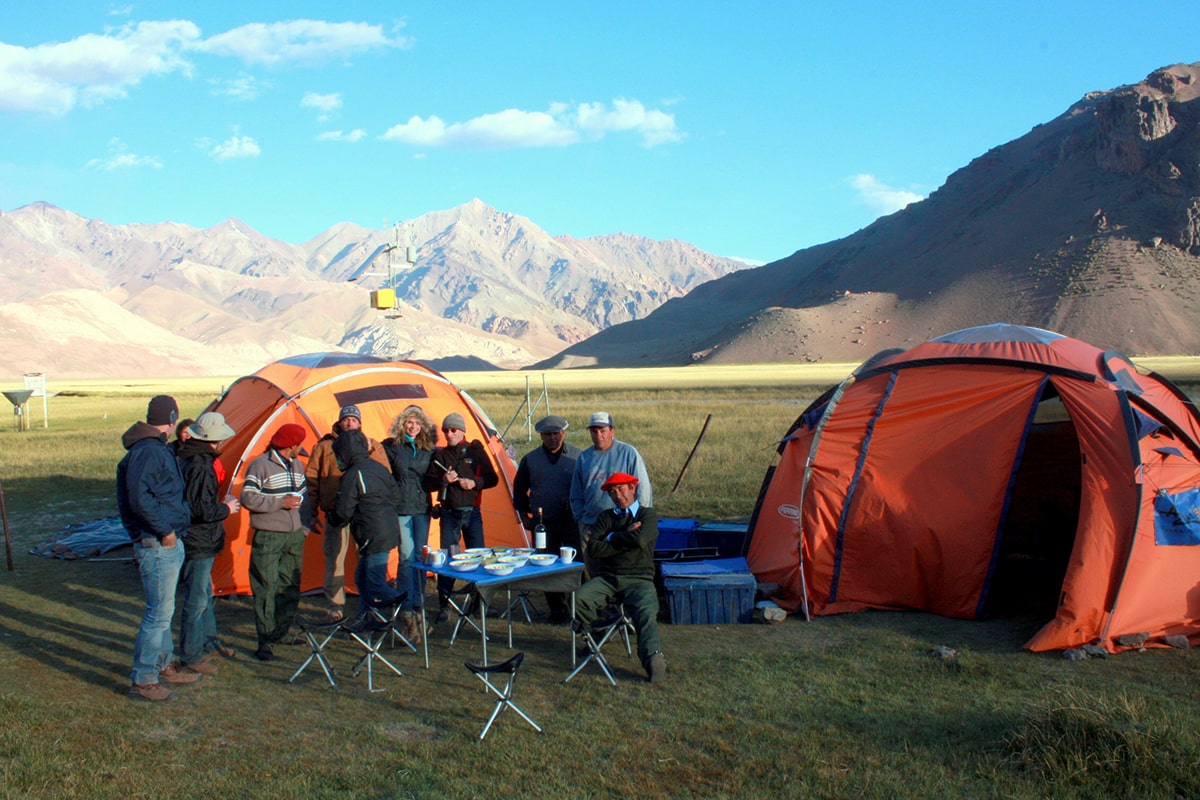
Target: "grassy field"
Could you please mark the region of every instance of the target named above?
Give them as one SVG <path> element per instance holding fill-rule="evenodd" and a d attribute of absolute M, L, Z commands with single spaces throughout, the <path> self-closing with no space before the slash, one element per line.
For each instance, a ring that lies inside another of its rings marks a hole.
<path fill-rule="evenodd" d="M 69 797 L 477 798 L 988 797 L 1200 797 L 1200 738 L 1194 720 L 1200 663 L 1189 651 L 1156 650 L 1079 663 L 1019 649 L 1043 621 L 1019 618 L 967 623 L 914 613 L 866 613 L 774 625 L 664 626 L 671 678 L 652 688 L 623 652 L 614 657 L 618 687 L 589 669 L 566 685 L 569 631 L 518 622 L 515 641 L 528 657 L 517 688 L 517 702 L 547 730 L 541 737 L 508 711 L 482 743 L 474 741 L 492 705 L 461 664 L 479 653 L 471 638 L 449 645 L 446 629 L 432 634 L 430 671 L 414 655 L 395 653 L 404 676 L 376 675 L 383 692 L 368 693 L 365 678 L 345 677 L 336 691 L 312 668 L 293 686 L 286 683 L 307 648 L 280 648 L 281 660 L 264 665 L 246 656 L 255 642 L 250 606 L 243 597 L 218 602 L 219 627 L 243 655 L 169 705 L 136 704 L 125 699 L 132 643 L 142 608 L 137 572 L 128 561 L 67 562 L 30 556 L 27 551 L 68 523 L 113 514 L 112 479 L 121 433 L 159 390 L 177 394 L 185 414 L 194 415 L 230 381 L 195 380 L 57 385 L 46 429 L 36 407 L 29 432 L 0 425 L 0 468 L 16 568 L 0 575 L 0 797 Z M 648 460 L 660 514 L 710 520 L 747 518 L 778 437 L 825 384 L 846 374 L 844 365 L 832 374 L 753 369 L 548 373 L 550 410 L 572 420 L 571 441 L 586 446 L 585 416 L 600 408 L 614 413 L 618 437 L 636 444 Z M 504 428 L 527 396 L 524 374 L 453 375 Z M 708 414 L 713 420 L 677 491 L 670 492 Z M 347 643 L 335 643 L 332 658 L 345 673 L 357 656 Z M 950 662 L 930 658 L 930 650 L 945 645 L 959 652 Z M 525 452 L 524 431 L 516 423 L 508 436 Z M 529 375 L 533 399 L 541 392 L 541 373 Z"/>

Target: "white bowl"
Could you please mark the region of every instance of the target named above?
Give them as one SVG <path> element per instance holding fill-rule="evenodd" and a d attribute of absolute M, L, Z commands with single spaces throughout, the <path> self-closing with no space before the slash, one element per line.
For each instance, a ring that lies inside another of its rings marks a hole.
<path fill-rule="evenodd" d="M 528 557 L 524 556 L 507 556 L 499 558 L 499 562 L 503 564 L 510 564 L 515 570 L 525 566 L 528 561 Z"/>
<path fill-rule="evenodd" d="M 558 560 L 558 556 L 551 554 L 535 554 L 530 557 L 529 561 L 536 566 L 549 566 L 554 564 Z"/>
<path fill-rule="evenodd" d="M 457 571 L 471 571 L 477 569 L 480 565 L 481 562 L 477 559 L 462 559 L 449 562 L 451 567 L 451 568 Z"/>
<path fill-rule="evenodd" d="M 468 548 L 464 554 L 484 556 L 483 555 L 492 555 L 492 549 L 485 547 L 480 547 L 476 548 Z"/>
<path fill-rule="evenodd" d="M 502 576 L 510 574 L 513 572 L 514 568 L 511 564 L 499 562 L 489 564 L 485 564 L 484 567 L 487 571 L 494 575 Z"/>
<path fill-rule="evenodd" d="M 515 556 L 525 556 L 527 557 L 536 553 L 536 550 L 533 548 L 513 548 L 511 552 Z"/>

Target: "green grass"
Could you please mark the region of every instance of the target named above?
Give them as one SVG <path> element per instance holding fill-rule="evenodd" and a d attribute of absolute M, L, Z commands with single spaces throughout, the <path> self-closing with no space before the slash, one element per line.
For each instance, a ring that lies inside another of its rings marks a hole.
<path fill-rule="evenodd" d="M 336 691 L 311 667 L 294 686 L 285 682 L 307 650 L 281 647 L 279 661 L 263 664 L 246 657 L 254 642 L 251 610 L 245 597 L 218 601 L 219 627 L 243 655 L 170 704 L 151 706 L 126 700 L 132 642 L 141 612 L 141 588 L 133 565 L 123 561 L 69 562 L 32 557 L 27 550 L 68 523 L 114 513 L 111 483 L 122 431 L 145 410 L 146 394 L 93 387 L 85 395 L 52 399 L 50 426 L 21 433 L 0 424 L 0 467 L 17 570 L 0 572 L 0 797 L 494 798 L 1023 797 L 1200 797 L 1195 769 L 1200 741 L 1193 714 L 1200 661 L 1188 651 L 1156 650 L 1082 662 L 1019 650 L 1042 621 L 1022 618 L 968 623 L 913 613 L 854 614 L 774 625 L 664 626 L 670 678 L 651 688 L 632 659 L 616 654 L 617 688 L 590 668 L 565 686 L 569 634 L 565 629 L 519 623 L 514 636 L 528 657 L 517 687 L 517 702 L 547 730 L 539 737 L 511 712 L 503 713 L 483 743 L 474 741 L 493 704 L 461 665 L 479 651 L 471 638 L 450 647 L 445 629 L 433 634 L 428 672 L 412 654 L 395 655 L 406 676 L 376 675 L 383 692 L 368 693 L 365 679 L 346 676 Z M 679 386 L 634 372 L 607 388 L 551 378 L 550 407 L 572 420 L 571 440 L 586 446 L 586 415 L 601 408 L 615 414 L 618 436 L 638 446 L 648 461 L 661 513 L 706 520 L 748 516 L 775 442 L 819 386 Z M 524 386 L 476 385 L 456 375 L 502 427 L 524 399 Z M 194 416 L 225 382 L 179 394 L 183 412 Z M 713 421 L 677 493 L 669 492 L 709 413 Z M 332 658 L 345 673 L 356 656 L 346 643 L 336 643 Z M 929 657 L 939 644 L 959 650 L 952 662 Z"/>

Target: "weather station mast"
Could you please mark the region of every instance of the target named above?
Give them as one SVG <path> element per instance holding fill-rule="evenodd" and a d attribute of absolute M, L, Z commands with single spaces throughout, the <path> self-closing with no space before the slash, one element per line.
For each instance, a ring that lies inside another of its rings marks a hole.
<path fill-rule="evenodd" d="M 399 319 L 402 315 L 397 304 L 395 284 L 398 258 L 401 250 L 400 237 L 400 225 L 397 221 L 393 227 L 394 233 L 393 241 L 379 245 L 346 280 L 353 283 L 362 277 L 384 277 L 381 287 L 370 292 L 370 306 L 385 313 L 386 319 Z M 413 245 L 403 245 L 404 269 L 409 269 L 416 263 L 417 253 Z M 368 271 L 382 254 L 386 254 L 386 271 Z"/>

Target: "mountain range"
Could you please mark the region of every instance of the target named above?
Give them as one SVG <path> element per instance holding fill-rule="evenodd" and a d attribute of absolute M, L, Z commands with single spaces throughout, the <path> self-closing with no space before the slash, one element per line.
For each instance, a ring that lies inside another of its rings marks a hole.
<path fill-rule="evenodd" d="M 1200 354 L 1200 64 L 1178 64 L 1157 70 L 1139 83 L 1087 94 L 1056 118 L 972 160 L 929 196 L 850 235 L 757 268 L 706 253 L 688 244 L 619 234 L 583 239 L 548 235 L 526 218 L 497 210 L 478 200 L 375 231 L 343 222 L 298 246 L 265 237 L 235 219 L 203 230 L 173 223 L 110 225 L 41 202 L 0 214 L 0 375 L 36 371 L 59 377 L 240 374 L 287 355 L 333 348 L 429 362 L 442 368 L 615 366 L 861 360 L 886 347 L 907 347 L 954 329 L 1004 321 L 1050 329 L 1132 355 Z M 398 316 L 371 308 L 367 292 L 390 280 L 400 300 Z M 364 276 L 348 281 L 375 255 Z M 413 247 L 415 263 L 398 257 Z"/>
<path fill-rule="evenodd" d="M 663 302 L 747 265 L 741 261 L 713 256 L 685 243 L 618 234 L 582 239 L 550 235 L 524 217 L 498 211 L 477 199 L 453 209 L 426 214 L 381 231 L 340 223 L 299 246 L 272 239 L 233 219 L 203 230 L 176 223 L 111 225 L 40 202 L 0 214 L 0 374 L 43 372 L 57 377 L 213 374 L 243 374 L 277 358 L 301 352 L 346 350 L 453 367 L 517 367 L 543 359 L 610 326 L 644 317 Z M 372 308 L 370 291 L 393 286 L 399 301 L 396 312 Z M 414 264 L 396 256 L 415 250 Z"/>

